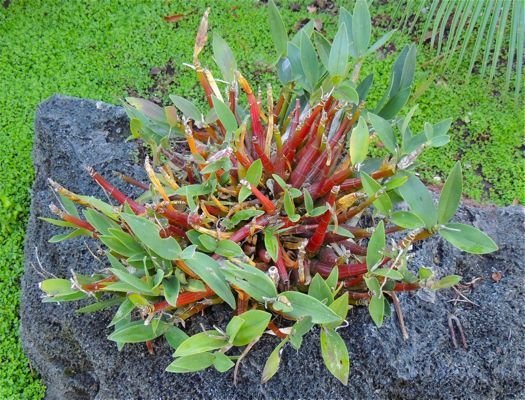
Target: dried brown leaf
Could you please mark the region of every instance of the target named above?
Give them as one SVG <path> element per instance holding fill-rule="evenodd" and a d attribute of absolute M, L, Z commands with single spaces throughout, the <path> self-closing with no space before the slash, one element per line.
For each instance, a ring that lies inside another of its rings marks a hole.
<path fill-rule="evenodd" d="M 173 14 L 175 15 L 171 15 L 163 17 L 163 18 L 166 22 L 173 23 L 179 22 L 180 20 L 184 18 L 184 14 Z"/>

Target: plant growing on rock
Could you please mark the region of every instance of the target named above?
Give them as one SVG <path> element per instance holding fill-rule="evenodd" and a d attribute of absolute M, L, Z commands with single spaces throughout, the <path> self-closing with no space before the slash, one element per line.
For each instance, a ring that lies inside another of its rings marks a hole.
<path fill-rule="evenodd" d="M 304 335 L 316 325 L 321 328 L 321 350 L 325 365 L 345 385 L 349 375 L 349 358 L 346 346 L 336 329 L 344 323 L 350 305 L 367 305 L 377 327 L 390 312 L 390 298 L 397 304 L 397 292 L 451 287 L 461 279 L 455 275 L 437 279 L 425 266 L 414 272 L 406 262 L 411 245 L 436 233 L 464 251 L 481 254 L 497 250 L 495 242 L 474 227 L 450 222 L 459 204 L 462 184 L 461 166 L 456 164 L 448 177 L 437 205 L 415 173 L 415 159 L 427 147 L 438 147 L 448 143 L 449 120 L 424 125 L 424 132 L 414 134 L 409 127 L 415 107 L 402 117 L 396 116 L 408 99 L 415 69 L 415 46 L 405 46 L 394 65 L 390 86 L 377 105 L 368 108 L 366 101 L 374 76 L 358 77 L 365 58 L 388 40 L 390 32 L 370 47 L 370 17 L 366 0 L 358 0 L 352 14 L 341 8 L 338 32 L 331 43 L 308 23 L 290 41 L 276 7 L 270 0 L 269 11 L 272 36 L 279 55 L 277 70 L 283 87 L 275 97 L 271 86 L 257 94 L 237 69 L 232 51 L 221 37 L 213 36 L 213 54 L 224 78 L 219 81 L 199 63 L 199 55 L 207 43 L 208 19 L 206 11 L 196 37 L 193 65 L 210 110 L 204 114 L 192 101 L 172 95 L 173 106 L 161 107 L 143 99 L 128 98 L 125 105 L 131 120 L 131 134 L 149 144 L 154 161 L 144 160 L 149 184 L 124 176 L 125 180 L 145 190 L 137 200 L 128 196 L 90 167 L 87 172 L 117 202 L 116 206 L 89 196 L 76 194 L 50 180 L 61 200 L 61 207 L 50 206 L 59 219 L 43 219 L 72 231 L 50 238 L 55 242 L 83 235 L 102 241 L 110 266 L 90 276 L 74 274 L 70 279 L 46 279 L 41 284 L 46 301 L 59 302 L 89 299 L 95 300 L 78 312 L 92 312 L 119 305 L 110 326 L 115 330 L 109 337 L 120 348 L 127 343 L 145 342 L 152 352 L 152 341 L 163 335 L 175 351 L 175 360 L 166 369 L 173 372 L 193 372 L 213 366 L 223 372 L 238 364 L 266 330 L 282 339 L 265 364 L 262 381 L 270 379 L 278 370 L 281 349 L 288 344 L 299 350 Z M 190 336 L 178 327 L 194 314 L 223 301 L 236 312 L 226 327 L 218 327 Z M 188 152 L 182 152 L 172 142 L 184 137 Z M 243 347 L 244 351 L 230 353 L 233 347 Z"/>

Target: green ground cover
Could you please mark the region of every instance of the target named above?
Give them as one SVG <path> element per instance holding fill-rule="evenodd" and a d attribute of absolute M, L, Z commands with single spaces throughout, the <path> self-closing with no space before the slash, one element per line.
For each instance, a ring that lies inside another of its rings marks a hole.
<path fill-rule="evenodd" d="M 23 242 L 30 198 L 30 187 L 33 177 L 31 153 L 35 109 L 40 102 L 55 93 L 96 99 L 116 103 L 129 94 L 166 99 L 170 92 L 189 97 L 202 96 L 195 84 L 192 72 L 181 63 L 191 61 L 194 33 L 204 7 L 212 4 L 211 24 L 231 45 L 237 56 L 239 67 L 250 78 L 261 84 L 270 79 L 273 50 L 266 21 L 266 7 L 254 0 L 236 1 L 107 1 L 13 0 L 0 3 L 0 399 L 37 399 L 43 396 L 44 388 L 23 354 L 18 335 L 19 282 L 23 269 Z M 436 177 L 444 177 L 457 158 L 465 165 L 466 195 L 478 201 L 503 205 L 517 200 L 525 202 L 522 154 L 524 116 L 517 103 L 496 89 L 500 76 L 493 86 L 475 76 L 466 84 L 463 75 L 449 73 L 421 93 L 417 101 L 420 106 L 414 122 L 435 121 L 451 116 L 455 119 L 451 144 L 445 148 L 430 152 L 423 157 L 425 179 L 431 181 Z M 328 12 L 309 13 L 306 8 L 311 1 L 281 1 L 283 16 L 288 27 L 303 18 L 320 18 L 329 34 L 333 33 L 333 16 Z M 387 83 L 390 68 L 397 51 L 371 58 L 367 71 L 376 73 L 375 85 L 379 97 Z M 371 6 L 379 26 L 392 14 L 392 5 Z M 422 49 L 418 57 L 419 65 L 436 62 L 429 51 Z M 393 44 L 398 51 L 411 38 L 397 33 Z M 421 69 L 417 74 L 417 90 L 422 88 L 429 72 Z M 180 13 L 185 15 L 178 23 L 166 23 L 162 17 Z"/>

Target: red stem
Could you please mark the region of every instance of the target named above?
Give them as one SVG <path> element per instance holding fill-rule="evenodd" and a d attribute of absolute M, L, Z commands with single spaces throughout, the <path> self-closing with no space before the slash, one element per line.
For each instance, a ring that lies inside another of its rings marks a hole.
<path fill-rule="evenodd" d="M 319 224 L 313 236 L 310 238 L 306 247 L 306 252 L 310 255 L 316 254 L 319 250 L 324 240 L 326 233 L 332 214 L 331 210 L 329 208 L 321 217 Z M 327 203 L 330 208 L 334 205 L 340 187 L 334 187 L 330 193 Z"/>
<path fill-rule="evenodd" d="M 114 186 L 103 178 L 100 174 L 93 169 L 89 167 L 88 171 L 91 177 L 111 196 L 121 204 L 128 204 L 135 214 L 141 214 L 147 211 L 145 207 L 137 203 L 132 199 L 124 194 Z"/>
<path fill-rule="evenodd" d="M 258 143 L 254 143 L 254 147 L 257 154 L 261 161 L 264 168 L 265 173 L 270 176 L 274 173 L 275 169 L 274 166 L 271 161 L 268 157 L 264 152 L 262 148 Z"/>
<path fill-rule="evenodd" d="M 297 128 L 296 132 L 289 134 L 291 135 L 284 145 L 283 152 L 284 155 L 289 162 L 292 162 L 298 147 L 303 141 L 309 132 L 314 122 L 317 118 L 321 112 L 323 108 L 323 104 L 319 103 L 312 111 L 310 115 L 303 125 Z"/>
<path fill-rule="evenodd" d="M 205 291 L 199 292 L 186 292 L 180 293 L 177 299 L 176 307 L 181 307 L 190 304 L 208 297 L 212 296 L 214 293 L 208 286 Z M 158 312 L 163 311 L 168 308 L 172 306 L 166 301 L 162 301 L 154 304 L 154 312 Z"/>

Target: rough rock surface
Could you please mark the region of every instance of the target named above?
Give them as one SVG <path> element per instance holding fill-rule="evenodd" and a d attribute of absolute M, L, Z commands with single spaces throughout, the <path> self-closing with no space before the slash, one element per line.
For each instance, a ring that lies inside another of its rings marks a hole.
<path fill-rule="evenodd" d="M 36 169 L 31 215 L 26 238 L 26 269 L 22 284 L 23 292 L 21 311 L 23 346 L 33 365 L 41 374 L 47 386 L 47 399 L 274 399 L 279 398 L 354 399 L 488 399 L 525 398 L 525 374 L 524 241 L 524 211 L 522 207 L 490 208 L 462 207 L 456 219 L 476 225 L 492 236 L 501 248 L 497 253 L 483 257 L 464 254 L 438 238 L 433 238 L 415 249 L 412 265 L 432 267 L 439 275 L 458 273 L 468 282 L 481 277 L 467 296 L 478 305 L 461 302 L 454 304 L 455 293 L 451 290 L 438 292 L 434 304 L 409 293 L 400 297 L 410 339 L 403 341 L 395 314 L 379 330 L 374 327 L 364 307 L 350 311 L 348 327 L 341 330 L 350 352 L 352 362 L 350 384 L 344 387 L 326 371 L 320 356 L 318 331 L 308 335 L 300 352 L 285 347 L 280 372 L 266 386 L 259 383 L 264 361 L 278 341 L 272 337 L 263 338 L 241 365 L 238 387 L 233 386 L 232 372 L 222 375 L 212 370 L 197 374 L 181 375 L 167 373 L 163 370 L 172 360 L 170 349 L 165 342 L 156 343 L 156 355 L 150 356 L 143 345 L 128 345 L 119 353 L 114 344 L 105 338 L 111 332 L 107 327 L 113 311 L 87 315 L 75 315 L 76 304 L 43 304 L 38 286 L 40 267 L 57 276 L 69 276 L 71 268 L 85 274 L 103 267 L 86 248 L 96 249 L 96 243 L 83 239 L 49 245 L 48 238 L 61 230 L 39 220 L 38 216 L 49 216 L 48 204 L 57 201 L 45 180 L 50 177 L 76 192 L 104 196 L 83 170 L 83 165 L 90 165 L 111 177 L 115 170 L 140 177 L 134 143 L 123 143 L 128 134 L 127 119 L 122 109 L 98 102 L 55 96 L 40 105 L 37 113 L 34 158 Z M 452 347 L 448 323 L 448 315 L 455 315 L 463 326 L 468 344 L 468 349 Z M 196 330 L 199 324 L 224 326 L 230 313 L 220 305 L 190 324 Z M 502 273 L 498 283 L 490 276 L 498 270 Z"/>

